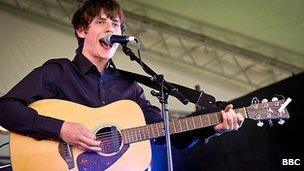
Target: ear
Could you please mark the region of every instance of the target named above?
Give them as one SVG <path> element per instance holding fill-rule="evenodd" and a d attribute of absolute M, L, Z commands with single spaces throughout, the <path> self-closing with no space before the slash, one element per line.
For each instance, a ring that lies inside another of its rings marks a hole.
<path fill-rule="evenodd" d="M 84 28 L 82 27 L 80 27 L 75 30 L 77 34 L 77 36 L 81 38 L 85 38 L 86 34 L 86 32 Z"/>

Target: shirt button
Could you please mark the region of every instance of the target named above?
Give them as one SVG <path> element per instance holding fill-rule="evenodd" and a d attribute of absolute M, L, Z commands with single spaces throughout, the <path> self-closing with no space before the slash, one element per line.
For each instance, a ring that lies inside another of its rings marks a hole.
<path fill-rule="evenodd" d="M 105 104 L 105 101 L 102 101 L 102 104 Z"/>

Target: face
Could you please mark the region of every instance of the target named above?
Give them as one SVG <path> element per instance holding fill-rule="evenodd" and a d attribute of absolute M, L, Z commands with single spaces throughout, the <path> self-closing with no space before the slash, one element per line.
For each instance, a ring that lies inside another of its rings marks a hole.
<path fill-rule="evenodd" d="M 87 28 L 88 29 L 83 29 L 81 28 L 77 30 L 76 31 L 79 37 L 84 38 L 84 45 L 82 53 L 88 58 L 90 58 L 94 60 L 104 60 L 108 61 L 115 53 L 117 49 L 118 45 L 119 44 L 115 44 L 111 46 L 109 46 L 104 43 L 100 43 L 99 40 L 103 38 L 105 38 L 106 35 L 110 33 L 112 34 L 121 35 L 121 22 L 118 16 L 112 20 L 105 15 L 103 11 L 102 11 L 99 16 L 96 16 L 91 23 Z"/>

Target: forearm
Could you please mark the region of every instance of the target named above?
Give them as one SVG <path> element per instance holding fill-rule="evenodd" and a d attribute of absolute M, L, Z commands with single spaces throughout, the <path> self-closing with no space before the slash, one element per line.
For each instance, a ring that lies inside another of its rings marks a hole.
<path fill-rule="evenodd" d="M 2 97 L 0 100 L 0 125 L 9 130 L 10 131 L 18 133 L 32 137 L 39 140 L 44 139 L 59 139 L 60 129 L 64 121 L 56 119 L 40 115 L 33 109 L 26 106 L 19 101 L 15 99 L 7 99 Z"/>

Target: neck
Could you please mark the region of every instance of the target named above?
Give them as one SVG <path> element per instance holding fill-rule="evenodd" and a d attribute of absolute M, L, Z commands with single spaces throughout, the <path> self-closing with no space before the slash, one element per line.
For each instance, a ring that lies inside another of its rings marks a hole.
<path fill-rule="evenodd" d="M 89 59 L 97 68 L 100 73 L 103 73 L 108 66 L 109 64 L 109 59 L 105 60 L 105 59 L 96 58 L 98 59 L 94 58 L 91 60 L 89 57 Z"/>
<path fill-rule="evenodd" d="M 84 56 L 91 62 L 95 65 L 100 73 L 103 73 L 108 66 L 109 64 L 109 59 L 102 58 L 100 57 L 96 57 L 88 55 L 87 55 L 83 53 Z"/>

